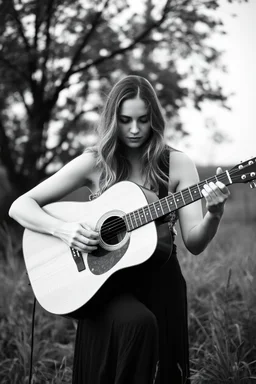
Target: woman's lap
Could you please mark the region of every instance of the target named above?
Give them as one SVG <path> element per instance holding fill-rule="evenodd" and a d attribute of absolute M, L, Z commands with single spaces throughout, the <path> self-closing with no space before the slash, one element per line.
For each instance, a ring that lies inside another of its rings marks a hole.
<path fill-rule="evenodd" d="M 136 297 L 130 293 L 119 293 L 110 300 L 79 320 L 78 327 L 74 363 L 74 371 L 73 384 L 83 383 L 104 384 L 114 384 L 135 383 L 146 384 L 153 383 L 158 359 L 158 327 L 155 315 L 141 302 Z"/>

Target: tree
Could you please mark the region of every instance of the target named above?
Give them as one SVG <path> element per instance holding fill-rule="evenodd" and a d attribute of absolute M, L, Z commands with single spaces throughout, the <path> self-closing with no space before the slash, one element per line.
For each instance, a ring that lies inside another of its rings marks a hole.
<path fill-rule="evenodd" d="M 44 0 L 2 0 L 0 7 L 0 85 L 1 89 L 0 104 L 0 158 L 8 173 L 10 181 L 20 193 L 31 187 L 47 176 L 50 165 L 66 162 L 82 150 L 84 133 L 90 131 L 92 127 L 89 117 L 97 113 L 110 86 L 123 74 L 136 73 L 149 78 L 157 90 L 168 119 L 176 116 L 186 97 L 190 97 L 197 109 L 205 99 L 221 102 L 227 108 L 227 95 L 223 94 L 221 87 L 214 88 L 207 79 L 208 74 L 213 66 L 219 66 L 220 52 L 207 44 L 207 39 L 213 32 L 224 33 L 221 21 L 214 16 L 214 10 L 218 8 L 219 0 L 164 0 L 156 5 L 150 0 L 146 0 L 144 10 L 140 13 L 131 13 L 127 0 Z M 191 66 L 186 74 L 179 72 L 178 61 L 185 60 L 196 55 L 201 59 L 197 66 Z M 173 122 L 178 131 L 185 133 L 181 124 Z M 183 84 L 186 79 L 193 79 L 191 86 Z"/>

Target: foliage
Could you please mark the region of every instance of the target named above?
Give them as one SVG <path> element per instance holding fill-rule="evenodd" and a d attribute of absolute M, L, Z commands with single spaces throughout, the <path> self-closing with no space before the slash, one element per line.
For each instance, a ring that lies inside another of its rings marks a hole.
<path fill-rule="evenodd" d="M 9 178 L 20 192 L 33 186 L 61 165 L 82 151 L 86 144 L 85 136 L 92 128 L 92 118 L 98 117 L 98 112 L 111 85 L 123 75 L 133 73 L 145 76 L 151 80 L 157 91 L 168 118 L 172 118 L 172 127 L 185 135 L 182 125 L 174 119 L 187 97 L 192 100 L 197 109 L 205 99 L 220 102 L 227 107 L 227 95 L 224 95 L 220 85 L 210 84 L 208 74 L 214 68 L 224 69 L 219 60 L 221 52 L 209 45 L 209 37 L 214 33 L 225 34 L 222 23 L 216 15 L 220 0 L 163 0 L 157 3 L 150 0 L 145 0 L 145 7 L 136 13 L 131 10 L 128 0 L 89 0 L 85 2 L 80 0 L 21 0 L 3 0 L 0 5 L 0 85 L 1 89 L 0 102 L 0 140 L 1 146 L 0 159 L 8 171 Z M 180 69 L 189 57 L 195 63 L 184 70 Z"/>

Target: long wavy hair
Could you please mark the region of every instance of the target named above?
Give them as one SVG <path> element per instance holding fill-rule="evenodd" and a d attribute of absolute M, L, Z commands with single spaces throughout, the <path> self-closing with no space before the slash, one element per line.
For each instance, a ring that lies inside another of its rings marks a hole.
<path fill-rule="evenodd" d="M 117 120 L 121 105 L 126 100 L 135 98 L 138 96 L 144 101 L 148 111 L 151 124 L 151 134 L 148 140 L 141 148 L 141 168 L 145 177 L 145 184 L 149 184 L 153 190 L 157 191 L 160 183 L 168 186 L 168 176 L 161 170 L 160 166 L 161 162 L 166 160 L 165 152 L 166 146 L 164 138 L 165 123 L 160 104 L 154 89 L 148 80 L 139 76 L 130 75 L 124 78 L 115 84 L 108 96 L 97 127 L 98 139 L 97 151 L 98 155 L 98 159 L 97 163 L 102 171 L 100 179 L 100 185 L 101 193 L 112 185 L 119 181 L 128 179 L 131 171 L 131 164 L 125 156 L 121 141 L 118 138 L 118 125 Z"/>

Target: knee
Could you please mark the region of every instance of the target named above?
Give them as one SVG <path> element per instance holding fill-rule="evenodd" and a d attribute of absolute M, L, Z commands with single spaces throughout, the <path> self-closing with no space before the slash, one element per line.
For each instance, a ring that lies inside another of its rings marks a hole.
<path fill-rule="evenodd" d="M 142 305 L 139 309 L 133 316 L 131 320 L 131 322 L 132 322 L 138 326 L 151 331 L 157 332 L 158 329 L 157 320 L 155 316 L 147 307 L 142 304 Z"/>
<path fill-rule="evenodd" d="M 148 329 L 157 332 L 158 329 L 157 320 L 154 314 L 142 303 L 136 299 L 128 296 L 120 300 L 116 308 L 119 308 L 116 312 L 114 317 L 114 321 L 120 326 L 124 325 L 125 326 L 135 327 L 139 328 Z"/>

